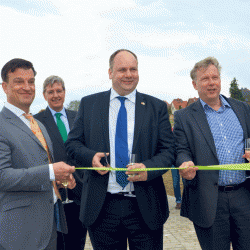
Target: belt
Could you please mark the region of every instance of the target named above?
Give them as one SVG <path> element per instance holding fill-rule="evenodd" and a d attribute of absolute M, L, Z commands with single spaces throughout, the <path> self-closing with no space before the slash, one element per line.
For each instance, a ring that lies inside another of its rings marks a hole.
<path fill-rule="evenodd" d="M 224 192 L 228 192 L 233 190 L 237 190 L 242 187 L 245 186 L 245 182 L 242 183 L 234 185 L 223 186 L 219 186 L 218 189 L 219 190 Z"/>
<path fill-rule="evenodd" d="M 131 197 L 135 197 L 135 191 L 131 191 L 133 192 L 125 192 L 111 193 L 108 192 L 108 194 L 113 195 L 117 195 L 121 196 L 130 197 L 131 194 Z"/>

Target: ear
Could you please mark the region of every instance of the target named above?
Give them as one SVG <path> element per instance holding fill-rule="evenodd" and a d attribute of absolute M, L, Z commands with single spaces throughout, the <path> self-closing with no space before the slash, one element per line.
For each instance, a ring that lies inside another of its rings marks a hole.
<path fill-rule="evenodd" d="M 5 93 L 6 95 L 7 93 L 7 83 L 6 82 L 2 82 L 2 87 Z"/>
<path fill-rule="evenodd" d="M 109 79 L 112 79 L 112 72 L 110 68 L 109 68 L 108 72 L 109 76 Z"/>
<path fill-rule="evenodd" d="M 197 90 L 198 89 L 197 84 L 193 79 L 192 83 L 195 90 Z"/>

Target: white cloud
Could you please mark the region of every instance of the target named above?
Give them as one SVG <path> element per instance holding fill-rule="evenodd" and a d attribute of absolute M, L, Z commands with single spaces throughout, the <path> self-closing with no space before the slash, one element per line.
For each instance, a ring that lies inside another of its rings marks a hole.
<path fill-rule="evenodd" d="M 115 9 L 112 12 L 111 10 L 107 12 L 103 11 L 101 12 L 102 16 L 116 20 L 122 21 L 127 21 L 130 19 L 157 17 L 162 16 L 166 16 L 170 17 L 171 16 L 171 12 L 167 9 L 165 7 L 165 3 L 161 0 L 157 1 L 149 4 L 145 6 L 133 4 L 132 3 L 126 6 L 130 8 L 124 9 L 125 8 Z"/>
<path fill-rule="evenodd" d="M 36 78 L 37 92 L 36 98 L 32 109 L 38 111 L 46 106 L 42 93 L 42 84 L 45 78 L 51 75 L 58 75 L 65 80 L 67 92 L 66 103 L 73 99 L 79 99 L 85 95 L 109 89 L 112 86 L 107 74 L 109 57 L 116 49 L 127 48 L 138 54 L 140 79 L 138 90 L 170 101 L 174 98 L 180 97 L 185 100 L 190 97 L 197 96 L 197 92 L 193 89 L 189 75 L 190 70 L 197 61 L 211 55 L 216 56 L 225 69 L 222 75 L 222 92 L 227 95 L 232 75 L 238 79 L 237 74 L 246 80 L 239 81 L 243 87 L 247 87 L 249 77 L 246 77 L 250 58 L 250 40 L 249 35 L 239 34 L 233 31 L 225 24 L 219 26 L 209 22 L 204 22 L 198 13 L 198 25 L 189 24 L 186 19 L 173 20 L 175 13 L 173 7 L 170 11 L 166 2 L 159 0 L 143 6 L 133 0 L 91 0 L 54 0 L 42 1 L 53 7 L 58 13 L 47 12 L 45 3 L 39 15 L 29 12 L 19 12 L 12 8 L 0 5 L 1 19 L 5 21 L 1 23 L 0 63 L 1 67 L 9 60 L 17 57 L 29 60 L 33 63 L 38 73 Z M 0 90 L 0 106 L 5 98 L 2 90 Z M 40 1 L 30 0 L 33 4 Z M 37 6 L 36 11 L 40 11 Z"/>

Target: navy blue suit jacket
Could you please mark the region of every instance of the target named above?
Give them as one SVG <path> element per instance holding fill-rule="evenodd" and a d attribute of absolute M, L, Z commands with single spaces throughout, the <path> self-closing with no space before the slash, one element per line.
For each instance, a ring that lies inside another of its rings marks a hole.
<path fill-rule="evenodd" d="M 54 162 L 58 162 L 62 161 L 66 162 L 70 165 L 75 165 L 73 161 L 67 157 L 67 155 L 63 140 L 51 112 L 49 108 L 48 107 L 43 111 L 34 115 L 34 117 L 41 122 L 42 122 L 46 129 L 49 135 L 52 142 L 54 155 Z M 82 179 L 81 181 L 82 176 L 80 176 L 74 173 L 74 176 L 76 180 L 77 184 L 77 185 L 73 190 L 69 189 L 68 190 L 68 194 L 70 199 L 73 199 L 76 203 L 80 205 L 80 200 L 82 188 Z M 69 125 L 70 129 L 74 126 L 73 125 L 77 112 L 75 111 L 70 110 L 66 109 L 66 112 Z M 64 201 L 65 199 L 65 193 L 61 188 L 60 191 L 61 195 L 63 199 Z"/>
<path fill-rule="evenodd" d="M 174 141 L 169 120 L 166 103 L 153 97 L 136 92 L 135 120 L 133 152 L 138 155 L 138 160 L 144 164 L 147 168 L 166 167 L 171 167 L 175 156 Z M 110 91 L 106 91 L 82 98 L 79 110 L 73 128 L 69 134 L 66 144 L 66 149 L 70 157 L 76 160 L 77 164 L 86 167 L 92 167 L 92 160 L 96 152 L 110 152 L 109 133 L 109 113 Z M 150 171 L 146 182 L 134 182 L 136 198 L 143 218 L 146 224 L 152 229 L 156 229 L 163 225 L 169 216 L 168 202 L 162 176 L 167 171 Z M 90 169 L 84 177 L 81 205 L 80 219 L 86 227 L 93 224 L 97 218 L 102 208 L 106 196 L 109 177 L 109 174 L 101 175 Z"/>
<path fill-rule="evenodd" d="M 219 161 L 217 155 L 214 141 L 204 110 L 199 100 L 186 108 L 175 112 L 174 117 L 175 115 L 174 135 L 176 140 L 176 147 L 177 153 L 176 166 L 179 167 L 184 162 L 189 161 L 193 161 L 195 165 L 207 166 L 212 165 L 218 165 Z M 188 218 L 200 227 L 211 227 L 214 221 L 216 213 L 218 196 L 218 186 L 219 170 L 203 171 L 197 171 L 195 178 L 191 181 L 187 181 L 184 189 L 182 201 L 181 215 Z M 243 129 L 245 139 L 250 137 L 250 108 L 247 104 L 231 98 L 227 98 L 223 96 L 231 106 L 237 117 Z"/>

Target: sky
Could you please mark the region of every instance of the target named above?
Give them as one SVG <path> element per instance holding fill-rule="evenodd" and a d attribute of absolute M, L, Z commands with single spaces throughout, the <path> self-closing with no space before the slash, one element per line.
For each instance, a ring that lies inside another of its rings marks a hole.
<path fill-rule="evenodd" d="M 87 95 L 102 91 L 109 90 L 112 84 L 108 76 L 108 63 L 110 55 L 118 49 L 128 49 L 132 51 L 138 56 L 140 81 L 136 90 L 170 102 L 175 98 L 186 99 L 199 96 L 193 88 L 190 73 L 195 63 L 209 56 L 216 56 L 222 67 L 221 79 L 222 83 L 222 94 L 229 96 L 230 83 L 235 76 L 240 88 L 250 88 L 250 70 L 250 20 L 249 15 L 250 1 L 246 0 L 209 1 L 199 0 L 89 0 L 0 0 L 0 70 L 8 60 L 15 58 L 22 58 L 32 62 L 37 72 L 36 81 L 36 97 L 31 107 L 31 112 L 36 113 L 47 106 L 42 94 L 42 86 L 45 79 L 51 75 L 60 76 L 65 82 L 66 92 L 65 107 L 73 100 L 78 100 Z M 6 98 L 5 94 L 0 86 L 0 108 L 4 105 Z"/>

